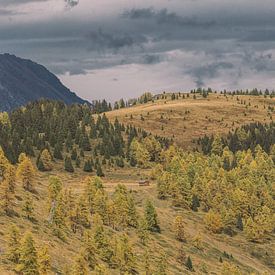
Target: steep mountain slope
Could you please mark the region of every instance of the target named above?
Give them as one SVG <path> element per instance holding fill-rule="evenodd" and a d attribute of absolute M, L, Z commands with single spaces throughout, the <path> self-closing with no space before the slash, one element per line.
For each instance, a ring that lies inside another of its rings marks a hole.
<path fill-rule="evenodd" d="M 58 78 L 44 67 L 30 60 L 23 59 L 9 54 L 0 54 L 0 111 L 10 111 L 16 107 L 24 105 L 29 102 L 42 98 L 61 100 L 67 104 L 78 103 L 82 104 L 86 102 L 75 94 L 71 92 L 68 88 L 63 85 Z"/>

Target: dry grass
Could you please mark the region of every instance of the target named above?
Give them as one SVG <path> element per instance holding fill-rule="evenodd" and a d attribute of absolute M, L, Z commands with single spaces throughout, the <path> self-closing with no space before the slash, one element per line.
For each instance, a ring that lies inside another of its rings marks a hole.
<path fill-rule="evenodd" d="M 222 135 L 244 124 L 255 122 L 269 123 L 271 120 L 270 112 L 268 110 L 268 106 L 274 106 L 275 99 L 265 98 L 262 96 L 238 96 L 239 102 L 236 96 L 227 96 L 216 94 L 210 94 L 207 100 L 197 95 L 197 99 L 193 99 L 191 94 L 189 98 L 174 100 L 158 100 L 153 103 L 149 103 L 109 112 L 105 114 L 113 121 L 117 117 L 122 123 L 134 125 L 154 134 L 174 139 L 175 143 L 186 149 L 194 147 L 192 140 L 208 135 L 217 134 Z M 241 100 L 246 101 L 246 104 L 240 104 Z M 141 118 L 141 115 L 144 119 L 144 122 Z"/>
<path fill-rule="evenodd" d="M 122 183 L 132 190 L 137 204 L 139 213 L 142 215 L 145 202 L 148 199 L 152 200 L 158 212 L 160 224 L 162 230 L 162 234 L 151 234 L 148 248 L 151 254 L 152 266 L 155 266 L 159 257 L 161 252 L 165 251 L 168 257 L 168 274 L 205 274 L 206 269 L 209 274 L 219 274 L 222 265 L 219 261 L 219 257 L 222 256 L 224 251 L 233 255 L 231 262 L 239 266 L 244 274 L 248 274 L 253 271 L 259 274 L 265 270 L 272 274 L 272 269 L 267 266 L 266 259 L 251 255 L 251 251 L 261 251 L 262 254 L 268 253 L 272 257 L 267 261 L 271 262 L 274 254 L 274 248 L 271 242 L 264 244 L 255 244 L 249 243 L 245 240 L 243 235 L 239 234 L 232 238 L 225 235 L 212 235 L 204 229 L 203 222 L 204 213 L 183 210 L 173 208 L 169 201 L 162 201 L 157 199 L 156 192 L 156 187 L 153 181 L 149 187 L 139 187 L 137 183 L 138 179 L 148 177 L 150 170 L 141 170 L 134 168 L 125 168 L 123 169 L 111 170 L 107 172 L 104 181 L 105 188 L 111 195 L 116 185 Z M 47 191 L 48 178 L 50 174 L 54 175 L 57 174 L 62 180 L 65 186 L 72 189 L 76 193 L 83 193 L 84 187 L 81 180 L 87 175 L 80 170 L 76 170 L 76 174 L 71 174 L 61 171 L 62 164 L 58 163 L 55 168 L 51 173 L 38 173 L 36 181 L 37 194 L 33 195 L 35 206 L 35 215 L 36 221 L 33 223 L 22 217 L 21 204 L 26 194 L 18 182 L 17 193 L 17 201 L 15 209 L 18 216 L 9 217 L 3 216 L 0 217 L 0 233 L 1 253 L 3 253 L 6 247 L 5 236 L 10 225 L 14 223 L 19 227 L 22 233 L 26 231 L 31 231 L 39 244 L 45 243 L 49 245 L 52 260 L 56 271 L 72 265 L 72 260 L 80 249 L 81 235 L 72 235 L 64 242 L 53 236 L 50 228 L 47 223 L 48 212 Z M 177 260 L 178 249 L 181 245 L 174 237 L 172 229 L 173 221 L 176 215 L 182 215 L 185 221 L 187 241 L 184 245 L 184 250 L 186 254 L 191 256 L 195 270 L 195 273 L 188 272 L 185 267 L 179 264 Z M 135 253 L 137 257 L 137 266 L 142 270 L 144 247 L 139 243 L 135 230 L 129 229 L 128 233 L 135 248 Z M 192 239 L 199 232 L 201 233 L 203 245 L 203 250 L 199 250 L 193 246 Z M 12 266 L 0 264 L 0 274 L 14 274 L 8 271 Z M 4 258 L 4 253 L 0 257 L 0 263 Z M 111 274 L 118 274 L 115 270 Z"/>

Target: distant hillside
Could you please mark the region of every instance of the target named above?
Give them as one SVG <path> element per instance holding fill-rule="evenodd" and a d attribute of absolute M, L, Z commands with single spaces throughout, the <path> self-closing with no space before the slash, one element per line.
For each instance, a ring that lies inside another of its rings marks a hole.
<path fill-rule="evenodd" d="M 65 87 L 55 75 L 50 72 L 43 66 L 29 60 L 24 59 L 8 54 L 0 54 L 0 111 L 9 111 L 19 106 L 25 105 L 27 103 L 42 98 L 60 100 L 67 104 L 77 103 L 84 104 L 86 101 L 82 99 Z"/>
<path fill-rule="evenodd" d="M 274 119 L 274 109 L 275 99 L 270 97 L 246 95 L 227 95 L 227 96 L 212 93 L 206 98 L 197 94 L 195 98 L 193 94 L 182 94 L 176 99 L 171 99 L 171 94 L 166 94 L 159 98 L 153 101 L 149 101 L 145 104 L 138 104 L 131 107 L 118 109 L 105 113 L 112 122 L 117 118 L 118 120 L 126 125 L 133 125 L 138 128 L 141 128 L 155 135 L 173 139 L 176 144 L 186 149 L 190 149 L 197 147 L 197 143 L 191 142 L 205 136 L 217 135 L 224 135 L 243 125 L 256 122 L 269 123 Z"/>

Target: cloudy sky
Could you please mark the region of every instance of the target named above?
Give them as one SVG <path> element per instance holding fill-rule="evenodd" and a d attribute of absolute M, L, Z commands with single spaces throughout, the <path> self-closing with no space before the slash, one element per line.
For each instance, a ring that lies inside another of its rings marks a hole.
<path fill-rule="evenodd" d="M 219 90 L 226 89 L 250 88 L 273 89 L 275 84 L 275 0 L 99 0 L 0 0 L 0 52 L 8 52 L 25 58 L 29 58 L 44 65 L 53 72 L 72 90 L 88 100 L 105 98 L 112 101 L 122 97 L 127 98 L 135 97 L 145 91 L 185 91 L 198 87 L 212 87 Z"/>

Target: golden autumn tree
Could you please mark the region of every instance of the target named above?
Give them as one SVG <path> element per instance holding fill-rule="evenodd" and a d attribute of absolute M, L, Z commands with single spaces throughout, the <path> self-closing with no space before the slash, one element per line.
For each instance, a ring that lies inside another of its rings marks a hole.
<path fill-rule="evenodd" d="M 175 234 L 175 238 L 178 240 L 182 242 L 186 240 L 185 234 L 185 230 L 184 221 L 182 216 L 177 216 L 174 221 L 173 228 Z"/>
<path fill-rule="evenodd" d="M 32 191 L 34 190 L 34 179 L 36 172 L 34 167 L 31 161 L 28 157 L 24 156 L 23 158 L 20 154 L 19 159 L 21 160 L 18 166 L 17 171 L 17 176 L 21 181 L 25 190 Z"/>

